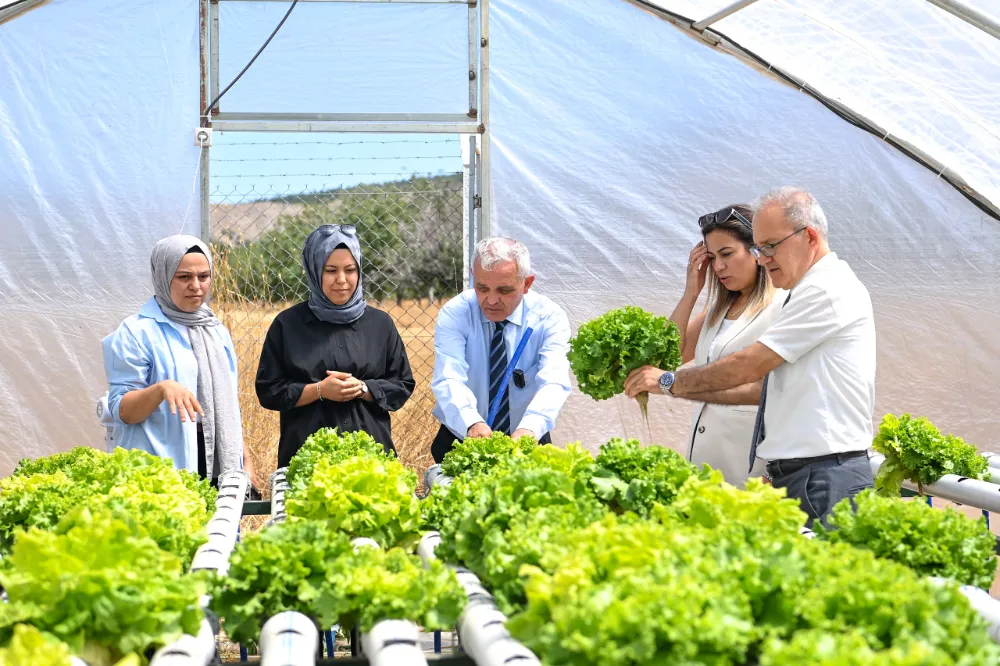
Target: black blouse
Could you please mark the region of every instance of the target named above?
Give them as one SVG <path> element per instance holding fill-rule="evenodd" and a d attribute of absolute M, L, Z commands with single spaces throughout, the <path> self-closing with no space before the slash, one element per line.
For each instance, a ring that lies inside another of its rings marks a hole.
<path fill-rule="evenodd" d="M 282 311 L 271 324 L 262 349 L 256 380 L 256 391 L 261 407 L 280 412 L 280 440 L 278 448 L 278 467 L 286 466 L 308 437 L 323 427 L 337 427 L 342 432 L 365 431 L 385 447 L 387 452 L 394 449 L 391 437 L 390 412 L 400 409 L 410 397 L 415 385 L 405 348 L 393 321 L 387 313 L 369 306 L 359 320 L 347 325 L 332 324 L 319 320 L 304 302 Z M 329 400 L 317 401 L 301 407 L 295 406 L 306 386 L 325 379 L 327 370 L 346 372 L 366 383 L 373 398 L 372 402 L 356 399 L 347 403 Z"/>

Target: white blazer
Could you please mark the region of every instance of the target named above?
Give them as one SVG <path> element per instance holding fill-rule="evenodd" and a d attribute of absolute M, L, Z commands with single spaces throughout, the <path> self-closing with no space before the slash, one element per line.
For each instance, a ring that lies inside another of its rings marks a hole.
<path fill-rule="evenodd" d="M 764 473 L 765 461 L 758 459 L 748 476 L 748 468 L 750 449 L 758 406 L 740 405 L 735 406 L 698 403 L 694 412 L 687 454 L 688 460 L 699 465 L 706 463 L 722 472 L 727 482 L 742 489 L 749 477 L 759 477 Z M 767 330 L 781 309 L 786 297 L 785 290 L 776 290 L 772 302 L 754 316 L 745 313 L 729 324 L 725 331 L 720 332 L 723 322 L 723 317 L 712 326 L 706 318 L 699 336 L 695 352 L 694 364 L 698 366 L 713 362 L 749 347 Z"/>

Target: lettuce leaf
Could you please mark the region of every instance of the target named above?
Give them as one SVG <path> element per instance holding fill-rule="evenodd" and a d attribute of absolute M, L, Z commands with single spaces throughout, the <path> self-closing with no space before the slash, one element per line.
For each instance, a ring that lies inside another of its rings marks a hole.
<path fill-rule="evenodd" d="M 167 643 L 186 633 L 197 634 L 203 615 L 198 601 L 206 588 L 202 575 L 185 575 L 182 559 L 159 548 L 138 519 L 124 520 L 112 510 L 97 510 L 84 506 L 66 515 L 54 529 L 47 531 L 34 528 L 20 534 L 0 570 L 0 581 L 7 593 L 10 603 L 0 605 L 0 645 L 9 642 L 18 623 L 28 623 L 66 642 L 77 655 L 90 643 L 107 648 L 115 659 Z"/>
<path fill-rule="evenodd" d="M 921 487 L 935 482 L 947 473 L 975 479 L 986 480 L 990 478 L 988 461 L 980 455 L 975 447 L 954 436 L 944 435 L 925 417 L 913 418 L 909 413 L 898 416 L 885 414 L 873 443 L 873 448 L 887 457 L 875 478 L 875 488 L 880 495 L 888 497 L 899 497 L 903 480 L 909 480 Z"/>
<path fill-rule="evenodd" d="M 360 456 L 385 457 L 384 447 L 364 432 L 339 433 L 338 428 L 322 428 L 308 438 L 300 449 L 290 461 L 286 479 L 289 484 L 291 492 L 297 492 L 309 484 L 317 463 L 321 459 L 325 459 L 332 463 L 338 463 L 347 459 Z"/>
<path fill-rule="evenodd" d="M 895 498 L 880 497 L 871 490 L 865 490 L 855 498 L 856 512 L 849 500 L 843 500 L 835 506 L 830 517 L 830 530 L 820 525 L 815 528 L 818 537 L 831 542 L 843 542 L 871 551 L 878 556 L 896 561 L 923 575 L 950 578 L 961 583 L 989 589 L 994 580 L 997 567 L 996 540 L 983 518 L 973 520 L 952 508 L 936 509 L 919 500 L 905 502 Z"/>
<path fill-rule="evenodd" d="M 384 548 L 415 542 L 418 538 L 421 522 L 421 506 L 414 493 L 417 483 L 416 475 L 396 460 L 382 456 L 364 455 L 333 463 L 334 458 L 320 456 L 315 464 L 307 485 L 299 484 L 287 493 L 286 509 L 289 516 L 325 521 L 333 528 L 355 537 L 370 537 Z"/>
<path fill-rule="evenodd" d="M 505 462 L 513 456 L 529 454 L 538 444 L 532 437 L 523 437 L 516 441 L 504 433 L 495 432 L 488 438 L 469 438 L 457 443 L 453 449 L 446 454 L 441 464 L 442 472 L 453 478 L 465 474 L 478 474 L 493 468 L 501 462 Z"/>
<path fill-rule="evenodd" d="M 665 317 L 658 317 L 635 306 L 628 306 L 608 312 L 581 326 L 570 344 L 569 360 L 581 392 L 597 400 L 604 400 L 624 392 L 624 382 L 630 371 L 649 364 L 665 370 L 674 370 L 681 364 L 680 337 L 677 327 Z"/>

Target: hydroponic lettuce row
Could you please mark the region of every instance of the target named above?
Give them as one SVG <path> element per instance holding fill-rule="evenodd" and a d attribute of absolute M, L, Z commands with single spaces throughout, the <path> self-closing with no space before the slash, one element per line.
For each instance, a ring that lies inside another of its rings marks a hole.
<path fill-rule="evenodd" d="M 113 512 L 83 506 L 66 515 L 52 530 L 31 529 L 18 535 L 10 555 L 0 562 L 0 583 L 7 592 L 9 603 L 0 605 L 0 645 L 8 645 L 17 624 L 29 624 L 65 642 L 73 653 L 84 657 L 93 666 L 113 663 L 132 653 L 142 654 L 147 648 L 167 644 L 185 633 L 197 634 L 203 615 L 198 601 L 206 589 L 203 575 L 185 574 L 183 559 L 158 547 L 142 521 Z"/>
<path fill-rule="evenodd" d="M 878 432 L 873 442 L 873 448 L 886 457 L 875 479 L 876 489 L 881 496 L 899 497 L 904 479 L 917 484 L 918 488 L 935 482 L 947 473 L 986 481 L 990 478 L 988 461 L 978 453 L 975 447 L 952 435 L 944 435 L 925 417 L 914 418 L 908 414 L 898 416 L 887 414 L 883 418 Z"/>
<path fill-rule="evenodd" d="M 31 461 L 21 461 L 13 476 L 0 481 L 0 550 L 10 550 L 19 529 L 30 527 L 53 529 L 66 514 L 80 506 L 107 507 L 126 513 L 142 524 L 159 546 L 181 557 L 187 564 L 198 546 L 206 540 L 204 527 L 210 517 L 209 508 L 214 510 L 216 491 L 196 477 L 175 470 L 171 461 L 137 450 L 118 449 L 109 454 L 87 447 L 78 447 L 69 452 Z"/>
<path fill-rule="evenodd" d="M 1000 651 L 990 640 L 983 622 L 954 584 L 938 587 L 908 568 L 848 544 L 805 539 L 799 533 L 806 519 L 797 502 L 784 497 L 784 492 L 752 479 L 744 491 L 723 483 L 720 473 L 688 469 L 685 478 L 673 479 L 660 499 L 649 504 L 646 519 L 614 502 L 596 502 L 604 475 L 614 469 L 613 478 L 644 479 L 643 457 L 627 443 L 609 442 L 596 463 L 579 459 L 581 453 L 549 457 L 550 446 L 539 446 L 528 455 L 515 452 L 479 474 L 464 474 L 445 487 L 435 487 L 426 502 L 425 522 L 439 526 L 443 540 L 436 553 L 444 560 L 468 565 L 495 593 L 502 608 L 511 615 L 507 627 L 548 665 L 593 664 L 733 664 L 831 663 L 853 649 L 858 664 L 956 664 L 982 666 L 1000 664 Z M 663 453 L 650 453 L 650 460 L 666 461 L 671 471 L 685 469 Z"/>
<path fill-rule="evenodd" d="M 978 665 L 995 664 L 1000 652 L 985 633 L 983 622 L 956 588 L 935 586 L 904 567 L 849 546 L 808 540 L 795 533 L 771 532 L 766 539 L 752 537 L 736 522 L 709 529 L 695 525 L 622 520 L 610 515 L 597 524 L 563 535 L 560 547 L 542 556 L 540 566 L 521 569 L 528 575 L 525 609 L 511 618 L 507 629 L 550 664 L 747 664 L 770 639 L 790 639 L 800 630 L 815 629 L 830 634 L 859 631 L 873 651 L 908 648 L 912 643 L 933 649 L 958 662 Z"/>
<path fill-rule="evenodd" d="M 623 392 L 625 379 L 632 370 L 649 364 L 664 370 L 674 370 L 681 364 L 680 335 L 676 325 L 665 317 L 656 316 L 636 306 L 627 306 L 606 313 L 580 327 L 576 336 L 570 342 L 569 360 L 580 389 L 585 394 L 597 400 L 607 399 Z M 645 416 L 644 402 L 640 402 Z"/>
<path fill-rule="evenodd" d="M 453 626 L 464 606 L 465 595 L 453 573 L 440 562 L 434 562 L 426 569 L 416 556 L 397 548 L 386 551 L 365 547 L 355 550 L 349 537 L 321 521 L 290 520 L 247 537 L 234 551 L 228 576 L 218 581 L 212 603 L 213 609 L 225 618 L 226 631 L 236 641 L 256 639 L 264 622 L 281 611 L 294 610 L 305 613 L 324 626 L 342 625 L 367 631 L 378 621 L 386 619 L 408 619 L 419 623 L 427 629 L 446 629 Z"/>
<path fill-rule="evenodd" d="M 314 435 L 289 463 L 290 488 L 286 496 L 286 511 L 290 517 L 323 520 L 332 528 L 354 537 L 372 538 L 384 548 L 414 544 L 418 541 L 421 522 L 420 502 L 415 495 L 417 476 L 391 456 L 385 455 L 381 446 L 365 433 L 350 433 L 338 434 L 336 430 L 326 429 Z"/>
<path fill-rule="evenodd" d="M 442 473 L 453 478 L 467 473 L 478 474 L 489 470 L 513 455 L 530 453 L 537 445 L 537 441 L 531 437 L 523 437 L 516 441 L 501 432 L 494 432 L 489 438 L 468 438 L 455 444 L 454 448 L 445 455 L 441 464 Z"/>
<path fill-rule="evenodd" d="M 996 540 L 982 517 L 974 520 L 951 508 L 935 509 L 920 501 L 904 502 L 894 498 L 879 497 L 871 490 L 865 490 L 855 498 L 856 512 L 847 499 L 835 507 L 829 519 L 830 529 L 816 525 L 817 536 L 828 541 L 849 543 L 857 547 L 870 550 L 880 557 L 897 561 L 923 575 L 950 578 L 961 583 L 989 589 L 993 582 L 997 567 Z"/>

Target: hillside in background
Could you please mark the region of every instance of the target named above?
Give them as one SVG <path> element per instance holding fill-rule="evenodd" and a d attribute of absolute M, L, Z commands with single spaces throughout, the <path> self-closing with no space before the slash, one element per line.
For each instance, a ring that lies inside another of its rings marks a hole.
<path fill-rule="evenodd" d="M 350 224 L 356 226 L 362 245 L 366 297 L 378 299 L 436 297 L 457 293 L 462 287 L 463 181 L 461 174 L 452 174 L 301 194 L 291 194 L 243 202 L 214 204 L 211 211 L 212 243 L 218 266 L 217 297 L 226 300 L 244 300 L 256 302 L 286 302 L 304 299 L 307 289 L 301 266 L 301 251 L 305 238 L 315 228 L 324 224 Z"/>

